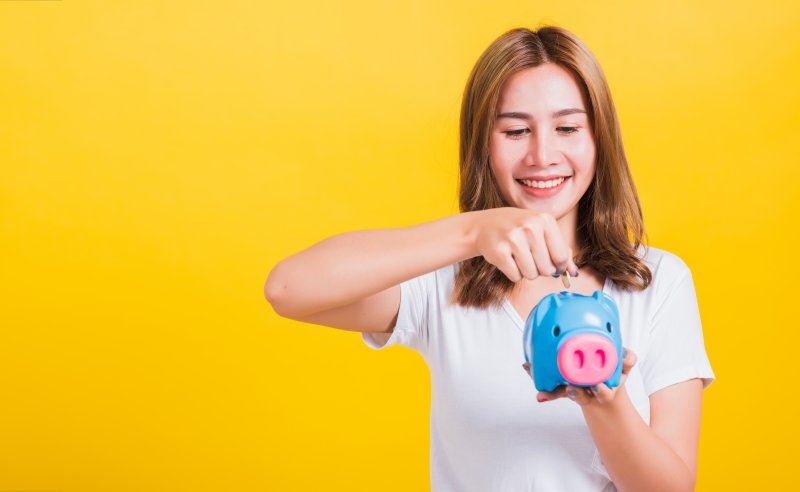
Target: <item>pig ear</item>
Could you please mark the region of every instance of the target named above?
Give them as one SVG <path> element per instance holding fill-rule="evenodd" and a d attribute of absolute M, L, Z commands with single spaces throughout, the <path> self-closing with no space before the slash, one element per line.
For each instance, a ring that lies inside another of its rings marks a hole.
<path fill-rule="evenodd" d="M 592 296 L 602 304 L 608 311 L 612 315 L 615 320 L 619 318 L 618 308 L 612 298 L 600 290 L 596 290 Z"/>
<path fill-rule="evenodd" d="M 556 307 L 560 304 L 557 298 L 557 294 L 549 294 L 542 299 L 536 306 L 535 322 L 538 326 L 542 323 L 543 319 L 547 312 Z"/>

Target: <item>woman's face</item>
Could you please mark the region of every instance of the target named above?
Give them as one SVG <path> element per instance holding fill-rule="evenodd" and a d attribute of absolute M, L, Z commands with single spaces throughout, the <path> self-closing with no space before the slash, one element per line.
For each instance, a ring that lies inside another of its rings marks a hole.
<path fill-rule="evenodd" d="M 549 213 L 559 220 L 570 216 L 577 217 L 577 204 L 590 185 L 595 172 L 595 145 L 586 110 L 578 85 L 569 72 L 554 63 L 546 63 L 539 66 L 522 70 L 508 79 L 501 91 L 496 119 L 490 138 L 490 163 L 502 195 L 511 206 Z"/>

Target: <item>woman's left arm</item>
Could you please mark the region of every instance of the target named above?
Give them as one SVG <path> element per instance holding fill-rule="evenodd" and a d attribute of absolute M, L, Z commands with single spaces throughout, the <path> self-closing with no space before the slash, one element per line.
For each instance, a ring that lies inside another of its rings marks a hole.
<path fill-rule="evenodd" d="M 579 404 L 605 467 L 619 491 L 692 491 L 695 487 L 697 468 L 697 452 L 700 430 L 703 383 L 701 379 L 692 379 L 668 386 L 650 395 L 650 427 L 641 417 L 629 398 L 624 384 L 628 374 L 636 362 L 636 355 L 630 350 L 625 350 L 620 385 L 612 389 L 603 384 L 590 388 L 570 386 L 561 386 L 552 392 L 539 392 L 537 397 L 541 403 L 566 396 Z M 527 362 L 524 367 L 530 376 L 530 367 Z"/>
<path fill-rule="evenodd" d="M 694 491 L 697 469 L 697 451 L 699 438 L 701 415 L 702 379 L 692 379 L 661 389 L 650 396 L 650 427 L 646 424 L 634 407 L 623 385 L 618 388 L 612 401 L 595 401 L 581 406 L 587 423 L 604 464 L 619 491 L 649 491 L 653 490 Z M 600 396 L 604 391 L 611 392 L 605 385 L 601 385 Z"/>

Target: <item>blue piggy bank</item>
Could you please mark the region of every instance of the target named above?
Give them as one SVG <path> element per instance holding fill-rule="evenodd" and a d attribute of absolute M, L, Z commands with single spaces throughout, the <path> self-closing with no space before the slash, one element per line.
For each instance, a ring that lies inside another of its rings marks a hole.
<path fill-rule="evenodd" d="M 550 392 L 562 384 L 586 387 L 604 383 L 611 388 L 619 385 L 622 368 L 622 342 L 620 330 L 618 309 L 613 299 L 601 291 L 596 291 L 590 296 L 564 291 L 547 295 L 534 308 L 526 320 L 523 338 L 525 358 L 531 365 L 536 390 Z"/>

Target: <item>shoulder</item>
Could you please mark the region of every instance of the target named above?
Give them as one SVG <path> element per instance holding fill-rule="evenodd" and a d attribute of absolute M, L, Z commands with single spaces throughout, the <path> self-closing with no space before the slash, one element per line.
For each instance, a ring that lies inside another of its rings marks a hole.
<path fill-rule="evenodd" d="M 671 285 L 679 281 L 687 276 L 691 276 L 691 270 L 684 260 L 674 253 L 658 248 L 641 245 L 637 251 L 637 255 L 644 260 L 651 271 L 652 275 L 652 284 Z"/>
<path fill-rule="evenodd" d="M 615 297 L 620 300 L 627 299 L 634 303 L 659 304 L 677 287 L 683 283 L 692 282 L 691 270 L 685 261 L 676 254 L 660 248 L 641 245 L 637 250 L 637 256 L 644 261 L 652 275 L 650 284 L 643 290 L 620 290 L 612 287 Z"/>

